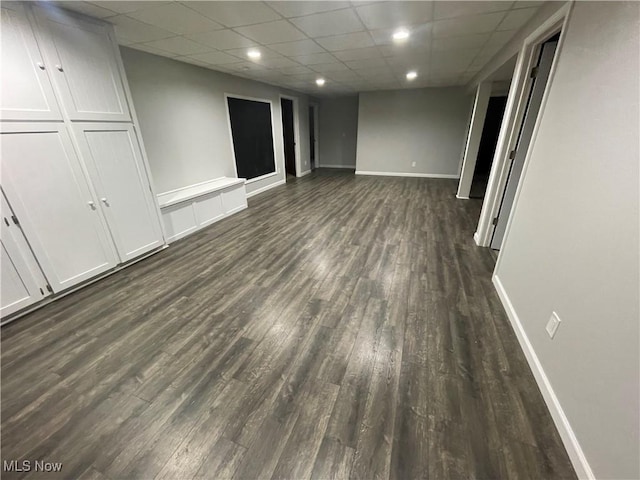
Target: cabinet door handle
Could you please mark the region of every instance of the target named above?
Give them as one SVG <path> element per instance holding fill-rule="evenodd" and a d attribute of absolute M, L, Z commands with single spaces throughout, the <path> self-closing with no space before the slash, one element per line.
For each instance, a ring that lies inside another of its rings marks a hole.
<path fill-rule="evenodd" d="M 104 197 L 100 199 L 102 200 L 101 201 L 107 206 L 109 206 L 109 203 L 107 198 L 105 197 Z"/>
<path fill-rule="evenodd" d="M 91 209 L 94 210 L 96 209 L 96 206 L 94 202 L 93 201 L 89 201 L 87 202 Z"/>
<path fill-rule="evenodd" d="M 45 70 L 45 65 L 41 62 L 37 62 L 37 66 L 42 70 Z"/>
<path fill-rule="evenodd" d="M 56 67 L 57 70 L 61 72 L 63 72 L 63 67 L 59 64 L 57 64 Z"/>

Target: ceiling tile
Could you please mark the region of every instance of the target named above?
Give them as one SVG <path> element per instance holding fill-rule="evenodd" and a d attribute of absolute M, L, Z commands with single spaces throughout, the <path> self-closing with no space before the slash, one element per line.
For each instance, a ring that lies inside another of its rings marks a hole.
<path fill-rule="evenodd" d="M 290 57 L 294 60 L 304 65 L 314 65 L 326 63 L 335 63 L 339 61 L 335 57 L 328 53 L 316 53 L 314 54 L 306 55 L 302 56 Z"/>
<path fill-rule="evenodd" d="M 368 32 L 358 32 L 322 38 L 316 40 L 321 46 L 330 51 L 337 51 L 369 47 L 374 45 L 372 38 Z"/>
<path fill-rule="evenodd" d="M 433 26 L 433 34 L 434 38 L 444 37 L 459 36 L 482 33 L 493 32 L 505 16 L 505 12 L 499 12 L 490 14 L 480 15 L 469 17 L 462 17 L 453 19 L 436 21 Z"/>
<path fill-rule="evenodd" d="M 225 50 L 235 48 L 245 48 L 257 45 L 254 41 L 247 38 L 231 30 L 219 30 L 217 31 L 197 33 L 192 35 L 186 35 L 186 38 L 219 50 Z"/>
<path fill-rule="evenodd" d="M 493 49 L 494 48 L 502 48 L 516 33 L 515 29 L 510 31 L 505 31 L 495 32 L 491 34 L 488 40 L 484 45 L 485 48 Z"/>
<path fill-rule="evenodd" d="M 225 53 L 238 57 L 246 61 L 255 61 L 249 59 L 247 55 L 249 49 L 245 48 L 240 48 L 238 49 L 231 49 L 225 50 Z M 266 48 L 262 47 L 255 47 L 250 50 L 258 50 L 261 54 L 261 59 L 270 58 L 281 57 L 281 55 Z"/>
<path fill-rule="evenodd" d="M 202 54 L 192 55 L 190 57 L 208 64 L 215 65 L 222 65 L 234 63 L 239 63 L 240 61 L 238 58 L 227 54 L 223 52 L 211 52 Z"/>
<path fill-rule="evenodd" d="M 131 46 L 131 48 L 149 53 L 160 56 L 171 58 L 178 56 L 178 55 L 169 52 L 164 50 L 162 50 L 146 44 L 136 44 Z"/>
<path fill-rule="evenodd" d="M 379 49 L 375 47 L 369 47 L 367 48 L 353 49 L 334 52 L 334 56 L 341 60 L 345 61 L 350 60 L 357 60 L 373 58 L 381 58 L 381 53 Z"/>
<path fill-rule="evenodd" d="M 341 9 L 350 7 L 350 3 L 345 1 L 272 1 L 267 4 L 286 18 L 297 17 L 328 11 Z"/>
<path fill-rule="evenodd" d="M 437 38 L 433 40 L 432 47 L 432 51 L 451 51 L 460 49 L 475 48 L 482 47 L 490 38 L 491 34 L 486 33 L 484 34 L 477 34 L 453 37 Z"/>
<path fill-rule="evenodd" d="M 139 21 L 123 15 L 109 18 L 109 21 L 115 25 L 116 38 L 135 43 L 139 43 L 152 41 L 175 36 L 175 34 L 155 26 L 148 25 Z"/>
<path fill-rule="evenodd" d="M 349 71 L 349 68 L 345 64 L 341 63 L 332 63 L 328 64 L 322 64 L 314 65 L 310 68 L 319 73 L 326 74 L 337 72 L 342 72 Z"/>
<path fill-rule="evenodd" d="M 259 61 L 260 64 L 265 66 L 271 69 L 278 69 L 299 66 L 299 64 L 288 58 L 279 56 L 277 57 L 264 58 Z"/>
<path fill-rule="evenodd" d="M 280 72 L 286 75 L 298 75 L 306 73 L 312 73 L 311 69 L 305 66 L 300 65 L 300 66 L 287 67 L 278 69 Z"/>
<path fill-rule="evenodd" d="M 429 22 L 432 18 L 432 2 L 426 1 L 394 1 L 392 2 L 379 2 L 368 5 L 359 6 L 356 10 L 361 19 L 368 29 L 374 29 L 395 28 Z"/>
<path fill-rule="evenodd" d="M 393 40 L 393 34 L 396 29 L 380 29 L 370 31 L 376 45 L 392 45 L 400 47 L 408 45 L 420 45 L 429 44 L 431 37 L 432 23 L 416 25 L 406 28 L 410 33 L 409 39 L 399 42 Z"/>
<path fill-rule="evenodd" d="M 321 37 L 355 32 L 365 30 L 353 9 L 340 10 L 310 15 L 304 17 L 296 18 L 291 20 L 295 25 L 308 35 L 312 37 Z"/>
<path fill-rule="evenodd" d="M 208 66 L 208 64 L 204 62 L 191 58 L 187 56 L 182 56 L 178 57 L 175 57 L 174 60 L 176 60 L 198 66 Z"/>
<path fill-rule="evenodd" d="M 457 17 L 475 15 L 505 11 L 509 10 L 512 4 L 510 1 L 436 1 L 434 7 L 434 20 L 448 19 Z"/>
<path fill-rule="evenodd" d="M 380 67 L 387 66 L 386 61 L 382 58 L 371 58 L 369 59 L 365 59 L 346 61 L 345 63 L 349 68 L 356 69 L 374 67 Z"/>
<path fill-rule="evenodd" d="M 399 55 L 419 55 L 428 56 L 431 51 L 431 47 L 430 42 L 423 45 L 415 45 L 398 46 L 394 45 L 378 47 L 383 57 L 391 57 Z"/>
<path fill-rule="evenodd" d="M 498 27 L 498 30 L 513 30 L 522 28 L 535 14 L 539 10 L 536 8 L 530 8 L 526 9 L 521 9 L 513 10 L 507 13 L 505 17 Z"/>
<path fill-rule="evenodd" d="M 348 70 L 342 71 L 329 72 L 325 75 L 329 78 L 335 81 L 342 82 L 352 82 L 359 81 L 361 77 L 351 70 L 347 69 Z"/>
<path fill-rule="evenodd" d="M 172 38 L 168 38 L 146 43 L 145 45 L 154 48 L 178 55 L 183 56 L 206 52 L 212 49 L 205 46 L 182 37 L 174 37 Z"/>
<path fill-rule="evenodd" d="M 129 13 L 146 8 L 150 8 L 164 5 L 168 2 L 160 1 L 94 1 L 89 3 L 96 5 L 121 14 Z"/>
<path fill-rule="evenodd" d="M 269 44 L 269 48 L 287 56 L 294 56 L 325 52 L 326 51 L 311 39 L 297 41 L 273 44 Z"/>
<path fill-rule="evenodd" d="M 236 28 L 236 31 L 246 36 L 263 44 L 279 43 L 284 42 L 305 39 L 305 35 L 290 24 L 284 20 L 277 21 Z"/>
<path fill-rule="evenodd" d="M 261 2 L 251 1 L 190 1 L 181 3 L 215 21 L 229 27 L 234 27 L 273 21 L 281 18 L 280 15 Z"/>
<path fill-rule="evenodd" d="M 170 3 L 159 7 L 149 8 L 130 13 L 128 16 L 149 24 L 154 25 L 179 34 L 183 34 L 220 29 L 224 28 L 223 26 L 182 5 L 174 3 Z"/>
<path fill-rule="evenodd" d="M 56 1 L 55 4 L 61 6 L 59 7 L 70 9 L 83 14 L 91 16 L 97 18 L 105 18 L 117 15 L 119 13 L 111 10 L 92 4 L 88 2 L 72 1 Z"/>

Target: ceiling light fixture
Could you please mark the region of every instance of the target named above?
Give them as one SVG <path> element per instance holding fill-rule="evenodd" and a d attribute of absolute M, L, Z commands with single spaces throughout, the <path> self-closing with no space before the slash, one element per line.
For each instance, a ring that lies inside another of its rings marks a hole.
<path fill-rule="evenodd" d="M 404 41 L 408 39 L 410 35 L 409 31 L 405 29 L 400 29 L 396 31 L 395 31 L 392 36 L 393 40 L 399 42 Z"/>
<path fill-rule="evenodd" d="M 259 50 L 252 49 L 247 52 L 247 56 L 252 59 L 259 59 L 261 56 L 261 54 Z"/>
<path fill-rule="evenodd" d="M 417 72 L 413 71 L 411 71 L 406 74 L 407 81 L 408 80 L 413 80 L 418 77 Z"/>
<path fill-rule="evenodd" d="M 325 79 L 321 78 L 319 78 L 316 80 L 316 84 L 321 87 L 322 86 L 325 84 Z"/>

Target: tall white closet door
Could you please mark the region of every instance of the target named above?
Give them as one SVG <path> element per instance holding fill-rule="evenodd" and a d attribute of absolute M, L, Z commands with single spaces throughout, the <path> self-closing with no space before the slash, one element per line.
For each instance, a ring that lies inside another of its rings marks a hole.
<path fill-rule="evenodd" d="M 117 260 L 105 221 L 90 188 L 64 125 L 53 123 L 32 124 L 3 124 L 1 151 L 2 185 L 6 195 L 53 290 L 57 292 L 90 278 L 115 266 Z"/>
<path fill-rule="evenodd" d="M 51 76 L 62 100 L 62 104 L 71 120 L 118 121 L 131 121 L 130 113 L 117 62 L 117 48 L 111 40 L 109 26 L 93 23 L 89 20 L 81 19 L 63 10 L 34 8 L 43 40 L 43 48 L 48 64 L 52 65 Z"/>
<path fill-rule="evenodd" d="M 74 125 L 74 132 L 84 161 L 106 217 L 121 260 L 125 262 L 164 244 L 157 204 L 151 192 L 149 180 L 143 163 L 137 138 L 132 125 L 128 124 L 83 123 Z"/>
<path fill-rule="evenodd" d="M 51 66 L 46 65 L 37 44 L 34 32 L 28 18 L 25 6 L 16 2 L 2 2 L 1 9 L 1 36 L 0 63 L 2 67 L 2 85 L 0 89 L 0 112 L 3 120 L 57 120 L 62 119 L 47 72 Z"/>
<path fill-rule="evenodd" d="M 0 317 L 5 317 L 42 299 L 50 294 L 47 288 L 47 283 L 24 237 L 20 228 L 14 221 L 12 212 L 3 195 L 0 193 L 1 210 L 0 245 Z"/>

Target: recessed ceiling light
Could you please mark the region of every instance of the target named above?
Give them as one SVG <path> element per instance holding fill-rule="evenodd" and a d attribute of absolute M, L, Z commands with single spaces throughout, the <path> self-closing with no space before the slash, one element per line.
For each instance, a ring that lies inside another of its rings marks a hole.
<path fill-rule="evenodd" d="M 316 84 L 319 86 L 323 86 L 325 83 L 325 79 L 321 78 L 319 78 L 316 80 Z"/>
<path fill-rule="evenodd" d="M 396 41 L 400 42 L 408 39 L 410 35 L 409 31 L 405 29 L 400 29 L 396 31 L 395 31 L 392 36 L 393 40 Z"/>
<path fill-rule="evenodd" d="M 252 49 L 247 52 L 247 56 L 252 59 L 259 59 L 261 56 L 261 54 L 259 50 Z"/>
<path fill-rule="evenodd" d="M 409 80 L 414 80 L 418 76 L 416 71 L 411 71 L 406 74 L 406 78 Z"/>

